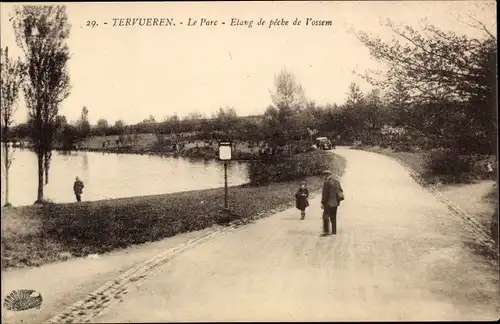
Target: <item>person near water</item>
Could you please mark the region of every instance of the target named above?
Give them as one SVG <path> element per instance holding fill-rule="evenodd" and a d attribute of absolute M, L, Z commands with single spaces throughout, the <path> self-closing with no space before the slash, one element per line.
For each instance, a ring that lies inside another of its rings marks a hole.
<path fill-rule="evenodd" d="M 307 185 L 305 181 L 300 182 L 300 187 L 298 190 L 295 195 L 296 201 L 296 208 L 300 210 L 301 212 L 301 219 L 304 220 L 305 216 L 305 211 L 309 204 L 308 200 L 309 194 L 307 187 Z"/>
<path fill-rule="evenodd" d="M 330 234 L 329 229 L 330 222 L 332 226 L 332 230 L 331 234 L 335 235 L 337 230 L 337 210 L 340 203 L 344 199 L 344 195 L 343 190 L 340 183 L 333 175 L 331 171 L 327 170 L 322 173 L 326 176 L 325 179 L 322 191 L 322 195 L 321 206 L 323 210 L 323 235 L 326 235 Z"/>
<path fill-rule="evenodd" d="M 81 197 L 83 190 L 84 186 L 83 182 L 78 178 L 80 177 L 76 177 L 73 188 L 75 196 L 76 196 L 77 202 L 79 202 L 81 201 Z"/>

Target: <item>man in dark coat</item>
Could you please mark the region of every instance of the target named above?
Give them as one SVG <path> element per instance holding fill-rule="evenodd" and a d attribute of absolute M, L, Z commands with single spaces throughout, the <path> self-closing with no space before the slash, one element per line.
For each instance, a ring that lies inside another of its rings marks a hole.
<path fill-rule="evenodd" d="M 337 209 L 340 204 L 340 201 L 344 200 L 343 190 L 339 181 L 334 178 L 331 171 L 324 171 L 326 178 L 324 182 L 322 193 L 322 198 L 321 202 L 323 211 L 323 235 L 329 235 L 329 224 L 331 221 L 332 227 L 332 234 L 336 235 L 337 225 Z"/>
<path fill-rule="evenodd" d="M 78 178 L 80 177 L 76 177 L 73 188 L 74 190 L 75 195 L 78 203 L 79 202 L 81 201 L 81 195 L 83 191 L 84 186 L 83 182 Z"/>

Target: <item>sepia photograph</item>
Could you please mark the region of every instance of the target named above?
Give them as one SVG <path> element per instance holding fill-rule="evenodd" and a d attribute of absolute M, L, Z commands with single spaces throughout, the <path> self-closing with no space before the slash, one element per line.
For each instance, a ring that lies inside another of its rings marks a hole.
<path fill-rule="evenodd" d="M 1 281 L 2 324 L 75 323 L 259 322 L 500 321 L 498 150 L 497 11 L 496 1 L 420 1 L 288 1 L 24 2 L 0 3 L 1 111 Z"/>

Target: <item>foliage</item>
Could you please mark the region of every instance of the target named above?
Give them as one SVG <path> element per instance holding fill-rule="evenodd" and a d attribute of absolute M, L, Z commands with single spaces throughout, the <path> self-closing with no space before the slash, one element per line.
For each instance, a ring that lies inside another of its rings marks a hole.
<path fill-rule="evenodd" d="M 6 139 L 13 121 L 12 117 L 16 110 L 17 106 L 16 104 L 19 96 L 19 91 L 25 75 L 25 67 L 19 59 L 12 60 L 9 56 L 8 47 L 4 49 L 0 48 L 0 60 L 1 80 L 0 78 L 1 86 L 1 98 L 0 102 L 1 110 L 1 114 L 2 138 Z"/>
<path fill-rule="evenodd" d="M 119 134 L 124 134 L 126 129 L 126 125 L 124 121 L 122 120 L 117 120 L 114 125 L 113 127 L 116 133 Z"/>
<path fill-rule="evenodd" d="M 68 150 L 74 149 L 76 144 L 78 143 L 80 136 L 80 134 L 78 128 L 72 125 L 67 124 L 62 127 L 60 139 L 63 149 L 70 149 Z"/>
<path fill-rule="evenodd" d="M 156 121 L 153 115 L 150 114 L 148 118 L 143 120 L 142 123 L 145 124 L 152 124 L 156 123 Z"/>
<path fill-rule="evenodd" d="M 365 100 L 364 96 L 360 89 L 359 84 L 358 86 L 355 82 L 351 82 L 349 85 L 349 90 L 348 88 L 346 103 L 345 103 L 347 108 L 355 108 L 356 106 L 360 106 L 364 104 Z"/>
<path fill-rule="evenodd" d="M 195 111 L 190 113 L 183 119 L 188 121 L 199 120 L 204 119 L 205 117 L 203 114 L 197 111 Z"/>
<path fill-rule="evenodd" d="M 386 26 L 391 29 L 395 36 L 392 42 L 385 42 L 378 37 L 374 37 L 362 32 L 357 33 L 359 39 L 370 51 L 372 57 L 386 64 L 387 71 L 381 75 L 369 70 L 365 76 L 370 82 L 383 88 L 388 88 L 393 103 L 399 102 L 394 108 L 411 110 L 405 119 L 406 110 L 398 114 L 398 124 L 407 124 L 412 128 L 419 128 L 419 122 L 424 124 L 425 132 L 438 134 L 439 141 L 446 134 L 453 138 L 457 136 L 462 141 L 461 146 L 471 153 L 488 149 L 491 153 L 496 150 L 497 117 L 495 100 L 496 94 L 496 37 L 480 25 L 485 32 L 484 38 L 472 38 L 441 30 L 432 25 L 424 25 L 420 31 L 408 26 L 399 28 L 389 21 Z M 468 138 L 468 142 L 463 142 L 463 136 Z"/>

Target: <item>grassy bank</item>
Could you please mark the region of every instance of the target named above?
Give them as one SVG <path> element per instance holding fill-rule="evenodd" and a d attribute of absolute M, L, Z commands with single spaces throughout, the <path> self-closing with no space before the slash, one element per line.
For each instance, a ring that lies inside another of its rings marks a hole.
<path fill-rule="evenodd" d="M 99 254 L 136 244 L 159 240 L 183 232 L 199 230 L 227 220 L 227 216 L 222 210 L 224 202 L 224 188 L 160 195 L 68 204 L 54 204 L 3 209 L 2 214 L 3 229 L 2 234 L 2 268 L 37 266 L 51 262 L 61 261 L 71 257 L 80 257 L 95 253 Z M 229 205 L 234 212 L 229 218 L 246 218 L 293 202 L 293 196 L 298 186 L 298 180 L 257 185 L 246 185 L 229 188 Z M 339 175 L 343 173 L 345 162 L 341 157 L 324 152 L 322 155 L 331 165 L 330 169 Z M 321 176 L 314 175 L 306 177 L 312 191 L 320 189 L 322 184 Z"/>

